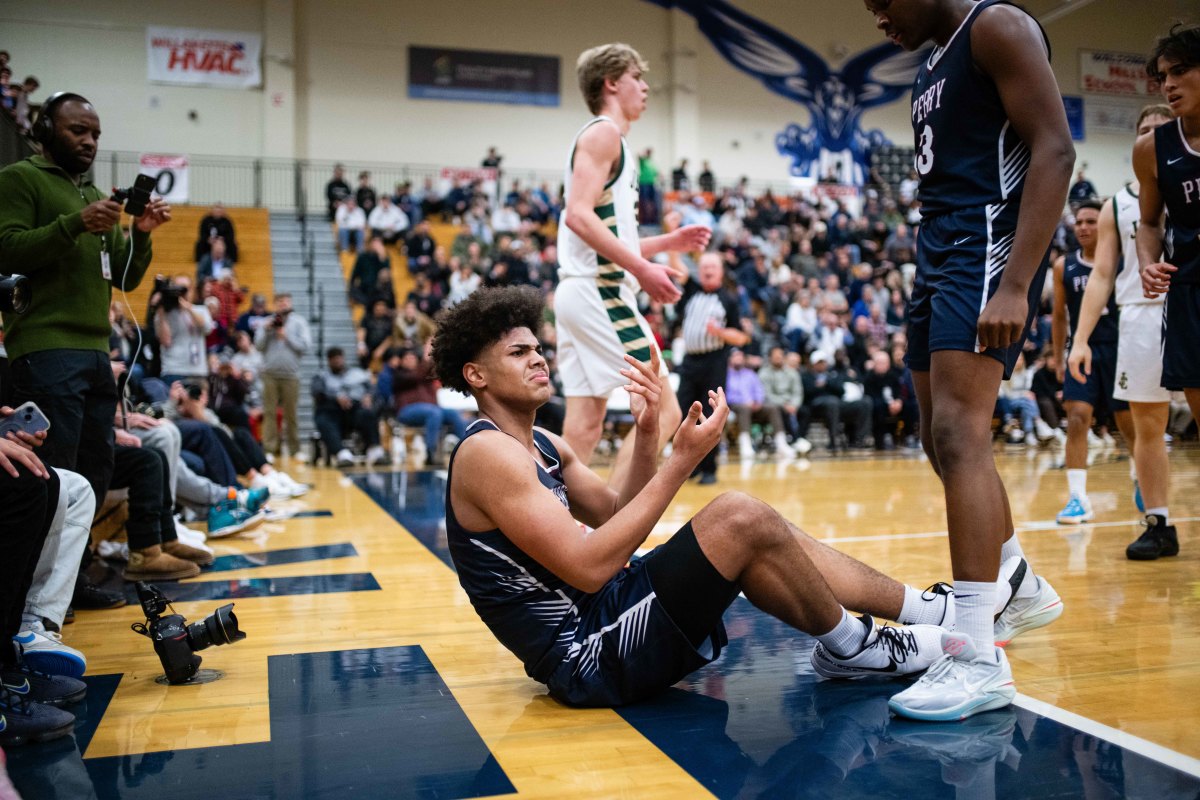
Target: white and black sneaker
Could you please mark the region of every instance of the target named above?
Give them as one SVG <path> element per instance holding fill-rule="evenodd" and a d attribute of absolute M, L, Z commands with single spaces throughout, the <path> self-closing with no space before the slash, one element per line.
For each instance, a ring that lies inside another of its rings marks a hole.
<path fill-rule="evenodd" d="M 859 618 L 868 629 L 861 649 L 856 653 L 846 656 L 837 655 L 818 642 L 812 653 L 811 662 L 817 674 L 827 678 L 857 678 L 870 676 L 888 678 L 910 675 L 925 670 L 942 655 L 941 636 L 944 631 L 941 627 L 933 625 L 914 625 L 902 627 L 879 626 L 869 614 Z"/>

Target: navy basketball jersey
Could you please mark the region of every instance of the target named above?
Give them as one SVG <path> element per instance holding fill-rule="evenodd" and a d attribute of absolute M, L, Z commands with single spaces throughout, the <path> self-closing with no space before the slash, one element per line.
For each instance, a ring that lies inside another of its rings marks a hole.
<path fill-rule="evenodd" d="M 1179 269 L 1171 277 L 1172 284 L 1200 284 L 1200 154 L 1190 147 L 1184 133 L 1181 119 L 1173 123 L 1164 124 L 1155 130 L 1155 141 L 1157 164 L 1157 184 L 1167 210 L 1167 217 L 1164 244 L 1165 260 Z"/>
<path fill-rule="evenodd" d="M 912 100 L 912 120 L 915 142 L 915 167 L 920 179 L 918 194 L 923 215 L 936 215 L 964 208 L 990 206 L 1000 207 L 1019 200 L 1030 161 L 1029 147 L 1013 132 L 994 82 L 975 65 L 971 44 L 971 29 L 983 10 L 1009 0 L 982 0 L 975 5 L 945 46 L 935 48 L 915 79 Z"/>
<path fill-rule="evenodd" d="M 1082 299 L 1093 268 L 1092 263 L 1084 260 L 1081 251 L 1077 250 L 1064 256 L 1063 282 L 1068 313 L 1070 337 L 1074 339 L 1078 323 Z M 1100 343 L 1116 343 L 1118 336 L 1118 311 L 1114 295 L 1110 294 L 1108 301 L 1089 339 L 1089 345 Z"/>
<path fill-rule="evenodd" d="M 448 545 L 460 582 L 479 616 L 501 643 L 522 661 L 529 676 L 544 683 L 573 650 L 573 643 L 580 618 L 579 603 L 587 594 L 570 586 L 521 550 L 498 529 L 482 532 L 467 531 L 458 523 L 452 508 L 450 486 L 453 482 L 453 457 L 452 453 L 445 502 Z M 536 470 L 540 483 L 564 505 L 568 505 L 566 487 L 562 480 L 559 454 L 544 433 L 534 430 L 535 444 L 551 468 L 545 468 L 531 459 L 529 468 Z M 464 440 L 484 430 L 500 430 L 491 421 L 480 419 L 469 426 Z"/>

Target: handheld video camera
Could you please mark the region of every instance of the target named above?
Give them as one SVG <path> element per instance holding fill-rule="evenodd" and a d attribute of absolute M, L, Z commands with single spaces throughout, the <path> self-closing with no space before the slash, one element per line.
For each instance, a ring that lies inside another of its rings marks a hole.
<path fill-rule="evenodd" d="M 225 605 L 201 622 L 189 624 L 181 614 L 162 615 L 170 604 L 166 596 L 154 585 L 138 581 L 135 586 L 147 622 L 130 625 L 132 630 L 151 639 L 169 684 L 184 684 L 196 674 L 202 659 L 194 653 L 214 645 L 231 644 L 246 639 L 246 634 L 239 630 L 237 618 L 232 611 L 233 603 Z"/>
<path fill-rule="evenodd" d="M 29 280 L 25 276 L 16 274 L 10 275 L 0 274 L 0 312 L 12 314 L 23 314 L 28 308 L 32 299 L 32 294 Z"/>
<path fill-rule="evenodd" d="M 173 311 L 179 307 L 179 302 L 185 291 L 185 290 L 172 284 L 169 279 L 158 277 L 154 281 L 153 293 L 157 293 L 160 297 L 159 304 L 165 312 Z"/>
<path fill-rule="evenodd" d="M 139 217 L 143 215 L 151 198 L 151 194 L 155 189 L 157 185 L 156 179 L 152 176 L 143 174 L 138 174 L 132 186 L 124 189 L 114 188 L 111 200 L 124 205 L 124 210 L 132 216 Z"/>

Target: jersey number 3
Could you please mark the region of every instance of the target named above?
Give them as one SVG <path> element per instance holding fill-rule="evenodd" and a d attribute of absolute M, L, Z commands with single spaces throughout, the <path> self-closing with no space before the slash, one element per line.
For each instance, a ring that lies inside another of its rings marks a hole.
<path fill-rule="evenodd" d="M 918 151 L 915 158 L 915 166 L 919 175 L 923 177 L 928 175 L 931 171 L 934 163 L 933 142 L 933 132 L 931 126 L 925 125 L 922 131 L 918 145 Z"/>

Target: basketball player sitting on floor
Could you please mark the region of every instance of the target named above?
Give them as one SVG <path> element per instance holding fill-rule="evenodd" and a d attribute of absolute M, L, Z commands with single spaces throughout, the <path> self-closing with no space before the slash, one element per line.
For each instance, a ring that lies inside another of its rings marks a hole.
<path fill-rule="evenodd" d="M 729 412 L 722 389 L 710 393 L 711 416 L 705 417 L 700 402 L 693 403 L 675 435 L 672 453 L 658 468 L 659 406 L 663 391 L 656 351 L 648 365 L 627 357 L 623 374 L 636 422 L 631 466 L 622 480 L 610 486 L 581 462 L 562 438 L 533 427 L 534 413 L 552 395 L 548 367 L 534 332 L 542 318 L 542 300 L 534 290 L 513 288 L 478 291 L 445 314 L 434 342 L 433 357 L 444 385 L 476 397 L 481 413 L 451 457 L 446 503 L 448 543 L 460 580 L 476 610 L 501 643 L 521 659 L 529 676 L 547 685 L 553 698 L 575 706 L 615 706 L 648 698 L 718 657 L 727 640 L 721 617 L 740 592 L 761 609 L 819 640 L 811 659 L 822 677 L 896 676 L 917 674 L 943 655 L 943 627 L 953 625 L 949 588 L 941 583 L 924 592 L 903 585 L 810 538 L 761 501 L 737 492 L 722 494 L 645 557 L 633 558 L 699 461 L 717 443 Z M 871 615 L 912 623 L 909 627 L 880 627 Z M 846 607 L 865 613 L 859 618 L 848 615 Z"/>

